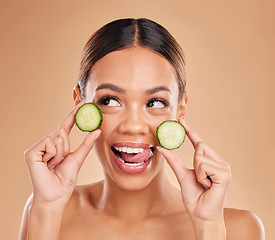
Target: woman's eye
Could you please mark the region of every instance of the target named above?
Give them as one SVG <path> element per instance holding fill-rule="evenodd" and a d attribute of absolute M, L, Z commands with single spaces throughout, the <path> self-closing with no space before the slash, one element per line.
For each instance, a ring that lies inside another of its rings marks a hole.
<path fill-rule="evenodd" d="M 162 100 L 155 99 L 150 101 L 149 101 L 147 105 L 147 107 L 156 108 L 163 108 L 169 105 L 168 104 L 167 102 Z"/>
<path fill-rule="evenodd" d="M 105 97 L 99 100 L 99 104 L 102 105 L 114 107 L 118 107 L 121 106 L 118 101 L 118 100 L 112 97 Z"/>

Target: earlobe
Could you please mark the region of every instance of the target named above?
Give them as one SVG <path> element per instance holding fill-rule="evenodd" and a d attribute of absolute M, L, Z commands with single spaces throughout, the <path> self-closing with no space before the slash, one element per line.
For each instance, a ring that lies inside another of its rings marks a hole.
<path fill-rule="evenodd" d="M 188 93 L 185 91 L 184 91 L 181 103 L 178 108 L 177 118 L 184 118 L 184 117 L 186 113 L 187 107 L 188 97 Z"/>
<path fill-rule="evenodd" d="M 81 101 L 82 100 L 80 92 L 78 85 L 74 87 L 73 90 L 73 97 L 75 104 L 75 106 L 79 104 Z"/>
<path fill-rule="evenodd" d="M 188 94 L 185 90 L 184 93 L 184 99 L 183 97 L 185 104 L 186 105 L 187 105 L 188 99 Z"/>

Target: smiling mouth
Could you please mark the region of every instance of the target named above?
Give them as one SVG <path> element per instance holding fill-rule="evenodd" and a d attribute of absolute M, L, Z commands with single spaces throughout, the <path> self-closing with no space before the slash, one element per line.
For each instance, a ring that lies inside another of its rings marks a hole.
<path fill-rule="evenodd" d="M 112 150 L 120 161 L 123 163 L 128 165 L 129 166 L 138 166 L 143 164 L 147 161 L 153 156 L 154 148 L 155 147 L 145 148 L 132 148 L 120 147 L 116 147 L 112 146 L 111 148 Z"/>

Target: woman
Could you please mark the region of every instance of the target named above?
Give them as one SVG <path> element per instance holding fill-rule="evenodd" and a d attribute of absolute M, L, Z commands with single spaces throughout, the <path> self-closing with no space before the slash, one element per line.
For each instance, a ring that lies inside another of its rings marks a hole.
<path fill-rule="evenodd" d="M 90 39 L 84 47 L 77 86 L 74 90 L 75 107 L 53 133 L 36 143 L 25 152 L 25 158 L 29 169 L 34 191 L 26 203 L 20 233 L 20 239 L 140 239 L 212 239 L 242 239 L 257 240 L 264 239 L 264 232 L 260 219 L 251 212 L 223 208 L 231 176 L 229 164 L 212 149 L 203 140 L 189 125 L 184 119 L 186 111 L 187 99 L 183 54 L 175 39 L 162 26 L 148 19 L 120 19 L 112 22 L 99 29 Z M 186 129 L 188 137 L 194 147 L 194 169 L 187 169 L 174 152 L 159 147 L 155 132 L 158 125 L 168 119 L 178 120 Z M 69 134 L 74 124 L 74 116 L 77 110 L 85 102 L 94 102 L 100 107 L 104 119 L 101 128 L 86 135 L 83 141 L 74 152 L 70 152 Z M 83 162 L 93 146 L 105 172 L 105 180 L 88 185 L 75 186 L 77 176 Z M 181 191 L 172 186 L 165 175 L 164 164 L 166 160 L 175 174 L 180 185 Z"/>

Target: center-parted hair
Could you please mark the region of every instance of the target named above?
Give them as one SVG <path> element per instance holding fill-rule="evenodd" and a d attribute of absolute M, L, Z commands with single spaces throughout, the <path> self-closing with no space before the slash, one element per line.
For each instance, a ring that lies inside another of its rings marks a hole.
<path fill-rule="evenodd" d="M 87 96 L 85 91 L 90 72 L 94 64 L 106 55 L 111 52 L 138 46 L 145 47 L 166 58 L 174 68 L 177 76 L 179 88 L 179 102 L 181 102 L 186 83 L 185 70 L 185 61 L 183 52 L 180 46 L 171 34 L 161 25 L 151 20 L 144 18 L 135 19 L 131 18 L 126 18 L 113 21 L 105 25 L 94 33 L 90 38 L 84 47 L 81 59 L 80 70 L 78 76 L 78 86 L 83 100 Z"/>

